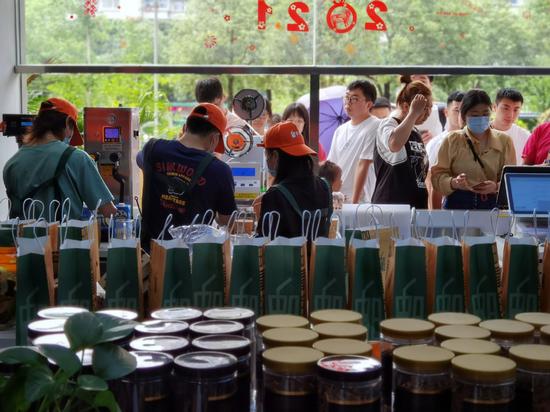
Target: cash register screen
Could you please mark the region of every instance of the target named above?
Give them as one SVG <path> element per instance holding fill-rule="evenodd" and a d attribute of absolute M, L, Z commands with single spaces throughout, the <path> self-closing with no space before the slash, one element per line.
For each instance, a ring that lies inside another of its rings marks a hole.
<path fill-rule="evenodd" d="M 537 216 L 543 217 L 547 217 L 550 212 L 550 174 L 526 174 L 506 173 L 505 180 L 507 192 L 510 211 L 514 214 L 519 215 L 532 215 L 535 211 Z"/>
<path fill-rule="evenodd" d="M 106 143 L 120 143 L 121 132 L 119 127 L 104 127 L 104 131 L 103 142 Z"/>
<path fill-rule="evenodd" d="M 233 166 L 232 171 L 234 177 L 254 177 L 256 174 L 256 170 L 255 168 L 243 167 L 234 167 Z"/>

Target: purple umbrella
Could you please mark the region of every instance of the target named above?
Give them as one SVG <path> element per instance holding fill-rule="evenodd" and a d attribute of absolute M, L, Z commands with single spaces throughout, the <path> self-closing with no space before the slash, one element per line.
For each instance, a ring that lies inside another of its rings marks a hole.
<path fill-rule="evenodd" d="M 319 140 L 323 146 L 327 154 L 330 149 L 334 132 L 337 127 L 349 120 L 349 118 L 344 109 L 343 104 L 343 97 L 347 88 L 344 86 L 332 86 L 319 90 L 320 103 L 319 104 Z M 309 109 L 309 103 L 310 97 L 308 93 L 298 99 L 298 103 L 302 103 Z"/>

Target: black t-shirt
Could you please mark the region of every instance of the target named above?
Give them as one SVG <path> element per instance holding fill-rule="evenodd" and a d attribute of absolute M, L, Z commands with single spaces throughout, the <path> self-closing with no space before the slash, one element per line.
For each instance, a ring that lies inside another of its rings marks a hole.
<path fill-rule="evenodd" d="M 318 209 L 324 211 L 319 228 L 318 236 L 328 237 L 330 221 L 332 209 L 332 196 L 327 184 L 319 177 L 311 175 L 309 176 L 295 177 L 286 179 L 281 183 L 294 197 L 301 211 L 309 210 L 312 214 Z M 268 227 L 262 228 L 263 217 L 269 212 L 276 211 L 280 213 L 281 219 L 276 236 L 293 237 L 297 237 L 302 235 L 302 218 L 286 199 L 281 191 L 275 187 L 271 187 L 262 197 L 260 217 L 258 224 L 257 232 L 261 236 L 267 236 Z M 262 232 L 265 228 L 266 233 Z"/>
<path fill-rule="evenodd" d="M 179 141 L 157 140 L 150 151 L 150 142 L 144 147 L 143 152 L 148 154 L 147 165 L 144 165 L 145 179 L 150 179 L 148 186 L 148 192 L 144 191 L 144 207 L 143 226 L 147 233 L 143 234 L 142 239 L 147 241 L 158 236 L 162 229 L 166 219 L 169 214 L 173 215 L 172 225 L 177 226 L 190 224 L 196 215 L 203 216 L 206 211 L 210 209 L 222 215 L 230 215 L 236 208 L 233 176 L 228 165 L 216 158 L 209 164 L 195 186 L 188 193 L 184 193 L 185 183 L 189 183 L 193 177 L 195 170 L 203 158 L 211 155 L 204 151 L 184 146 Z"/>
<path fill-rule="evenodd" d="M 419 133 L 413 129 L 404 147 L 398 152 L 391 152 L 389 148 L 389 137 L 401 121 L 391 117 L 382 121 L 379 128 L 374 155 L 374 165 L 376 176 L 376 186 L 372 198 L 372 203 L 383 204 L 408 204 L 418 209 L 426 209 L 428 196 L 425 182 L 428 170 L 428 159 L 424 144 Z"/>

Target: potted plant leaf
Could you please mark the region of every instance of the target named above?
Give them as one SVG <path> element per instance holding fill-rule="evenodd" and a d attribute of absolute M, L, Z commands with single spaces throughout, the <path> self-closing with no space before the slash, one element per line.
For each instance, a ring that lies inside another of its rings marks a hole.
<path fill-rule="evenodd" d="M 36 347 L 28 346 L 15 346 L 0 351 L 0 411 L 18 412 L 29 411 L 45 412 L 90 411 L 121 411 L 113 394 L 109 389 L 108 381 L 115 380 L 132 373 L 136 367 L 136 359 L 125 350 L 113 343 L 125 338 L 132 333 L 136 323 L 107 315 L 86 312 L 73 315 L 65 322 L 64 331 L 70 344 L 70 348 L 49 344 Z M 92 365 L 83 365 L 85 352 L 92 353 Z"/>

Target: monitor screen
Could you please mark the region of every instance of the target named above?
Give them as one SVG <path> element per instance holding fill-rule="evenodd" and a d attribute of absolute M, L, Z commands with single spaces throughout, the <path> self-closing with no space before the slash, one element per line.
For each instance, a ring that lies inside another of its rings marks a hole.
<path fill-rule="evenodd" d="M 120 128 L 116 127 L 105 127 L 104 130 L 103 142 L 106 143 L 120 143 L 120 137 L 121 135 Z"/>
<path fill-rule="evenodd" d="M 232 171 L 234 177 L 254 177 L 256 174 L 256 170 L 255 168 L 245 167 L 234 167 L 233 166 Z"/>
<path fill-rule="evenodd" d="M 507 173 L 505 176 L 510 211 L 514 214 L 523 215 L 531 215 L 535 212 L 541 216 L 547 216 L 550 211 L 550 174 L 529 174 Z"/>

